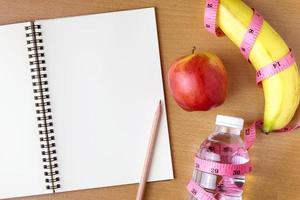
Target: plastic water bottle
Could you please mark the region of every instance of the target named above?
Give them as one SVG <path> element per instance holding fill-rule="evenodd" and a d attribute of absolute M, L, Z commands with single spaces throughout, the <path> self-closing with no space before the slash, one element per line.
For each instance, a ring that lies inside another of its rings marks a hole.
<path fill-rule="evenodd" d="M 202 143 L 198 152 L 196 156 L 201 159 L 227 164 L 242 164 L 248 162 L 249 158 L 247 150 L 243 141 L 240 136 L 240 133 L 243 128 L 244 120 L 240 118 L 218 115 L 216 119 L 216 127 L 214 132 Z M 193 180 L 201 187 L 207 192 L 210 193 L 216 197 L 216 199 L 225 200 L 242 200 L 243 186 L 245 182 L 245 176 L 240 175 L 238 172 L 233 176 L 223 176 L 223 177 L 208 173 L 199 171 L 195 169 L 193 173 Z M 191 195 L 190 200 L 196 200 Z"/>

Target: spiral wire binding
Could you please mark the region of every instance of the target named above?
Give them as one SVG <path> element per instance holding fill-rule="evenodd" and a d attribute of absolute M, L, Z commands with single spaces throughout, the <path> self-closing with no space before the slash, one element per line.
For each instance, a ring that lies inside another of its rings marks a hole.
<path fill-rule="evenodd" d="M 51 110 L 50 96 L 49 92 L 45 62 L 45 56 L 41 29 L 41 25 L 35 24 L 35 22 L 30 22 L 29 26 L 25 26 L 26 33 L 29 62 L 31 69 L 31 74 L 34 97 L 37 117 L 38 125 L 38 129 L 39 133 L 42 152 L 42 159 L 44 171 L 46 185 L 46 189 L 51 190 L 54 194 L 56 190 L 62 186 L 58 183 L 60 181 L 57 161 L 55 140 L 52 117 Z"/>

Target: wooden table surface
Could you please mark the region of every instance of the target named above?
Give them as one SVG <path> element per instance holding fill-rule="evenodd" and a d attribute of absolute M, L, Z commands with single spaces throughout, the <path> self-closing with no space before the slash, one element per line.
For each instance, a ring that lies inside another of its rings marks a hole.
<path fill-rule="evenodd" d="M 214 128 L 215 117 L 217 113 L 244 117 L 247 125 L 262 116 L 264 103 L 262 90 L 255 85 L 255 71 L 242 57 L 238 49 L 226 37 L 216 38 L 205 31 L 203 27 L 203 18 L 204 0 L 1 0 L 0 5 L 0 24 L 5 24 L 40 19 L 79 15 L 154 6 L 156 6 L 164 81 L 166 89 L 166 77 L 171 62 L 178 57 L 191 53 L 192 47 L 196 46 L 198 51 L 211 51 L 221 57 L 227 69 L 229 77 L 229 94 L 224 104 L 220 107 L 207 112 L 197 112 L 191 113 L 185 112 L 179 108 L 171 97 L 168 88 L 166 94 L 172 153 L 175 179 L 171 181 L 158 182 L 148 184 L 146 195 L 146 200 L 182 200 L 188 197 L 185 187 L 192 174 L 193 157 L 200 144 Z M 290 135 L 280 136 L 259 134 L 256 142 L 250 153 L 254 166 L 254 171 L 248 176 L 244 193 L 244 200 L 273 200 L 300 199 L 300 145 L 300 132 L 296 131 Z M 300 16 L 299 12 L 300 4 L 299 0 L 278 0 L 274 1 L 244 0 L 253 7 L 257 8 L 284 38 L 300 60 Z M 71 192 L 52 195 L 18 198 L 25 200 L 65 200 L 69 199 L 76 200 L 114 200 L 118 199 L 127 200 L 135 199 L 137 184 L 106 188 Z"/>

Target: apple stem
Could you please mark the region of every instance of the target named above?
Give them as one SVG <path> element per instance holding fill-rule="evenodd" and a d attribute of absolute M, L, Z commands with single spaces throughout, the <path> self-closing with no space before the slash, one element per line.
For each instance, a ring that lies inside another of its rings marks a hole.
<path fill-rule="evenodd" d="M 192 54 L 194 54 L 196 50 L 196 46 L 193 46 L 192 50 Z"/>

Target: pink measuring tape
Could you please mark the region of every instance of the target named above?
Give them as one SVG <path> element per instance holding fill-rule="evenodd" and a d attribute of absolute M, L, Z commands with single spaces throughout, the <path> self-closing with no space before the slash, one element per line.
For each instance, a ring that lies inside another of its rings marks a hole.
<path fill-rule="evenodd" d="M 247 173 L 251 172 L 252 168 L 250 161 L 242 164 L 225 164 L 214 162 L 213 162 L 195 157 L 195 169 L 208 173 L 221 176 L 227 176 L 244 175 Z"/>
<path fill-rule="evenodd" d="M 208 0 L 206 4 L 206 7 L 204 19 L 204 25 L 208 32 L 209 32 L 219 37 L 225 35 L 222 30 L 218 27 L 217 26 L 216 22 L 217 12 L 219 4 L 219 0 Z"/>
<path fill-rule="evenodd" d="M 192 179 L 187 186 L 188 191 L 193 195 L 193 197 L 197 199 L 198 200 L 216 200 L 216 199 L 212 194 L 207 192 L 202 188 L 195 182 Z"/>
<path fill-rule="evenodd" d="M 250 162 L 242 164 L 224 164 L 201 159 L 195 156 L 195 169 L 204 172 L 216 175 L 225 176 L 245 175 L 247 173 L 251 172 L 252 166 Z M 241 44 L 240 48 L 241 52 L 245 59 L 249 60 L 249 56 L 252 49 L 263 25 L 264 17 L 253 8 L 253 15 L 247 31 Z M 295 59 L 292 51 L 290 49 L 289 53 L 282 58 L 267 65 L 258 70 L 256 74 L 256 83 L 259 84 L 264 80 L 288 68 L 295 63 Z M 217 25 L 216 21 L 219 4 L 219 0 L 206 0 L 205 14 L 204 19 L 204 25 L 207 31 L 219 37 L 225 35 L 222 31 Z M 191 180 L 187 187 L 188 190 L 193 197 L 199 200 L 216 200 L 216 197 L 211 194 L 207 192 L 202 188 L 195 182 Z M 245 130 L 244 141 L 248 150 L 254 143 L 256 136 L 256 130 L 262 128 L 263 124 L 263 120 L 258 120 Z M 286 133 L 294 130 L 300 127 L 300 122 L 294 127 L 286 127 L 274 132 Z"/>
<path fill-rule="evenodd" d="M 257 84 L 258 84 L 265 79 L 266 79 L 286 69 L 296 62 L 295 61 L 295 60 L 293 52 L 290 49 L 290 52 L 285 56 L 279 60 L 265 66 L 258 70 L 256 74 L 256 80 Z"/>
<path fill-rule="evenodd" d="M 259 34 L 263 24 L 263 18 L 257 11 L 253 9 L 254 13 L 248 29 L 241 44 L 241 45 L 240 49 L 242 54 L 246 60 L 249 60 L 249 56 L 255 42 L 258 35 Z"/>

